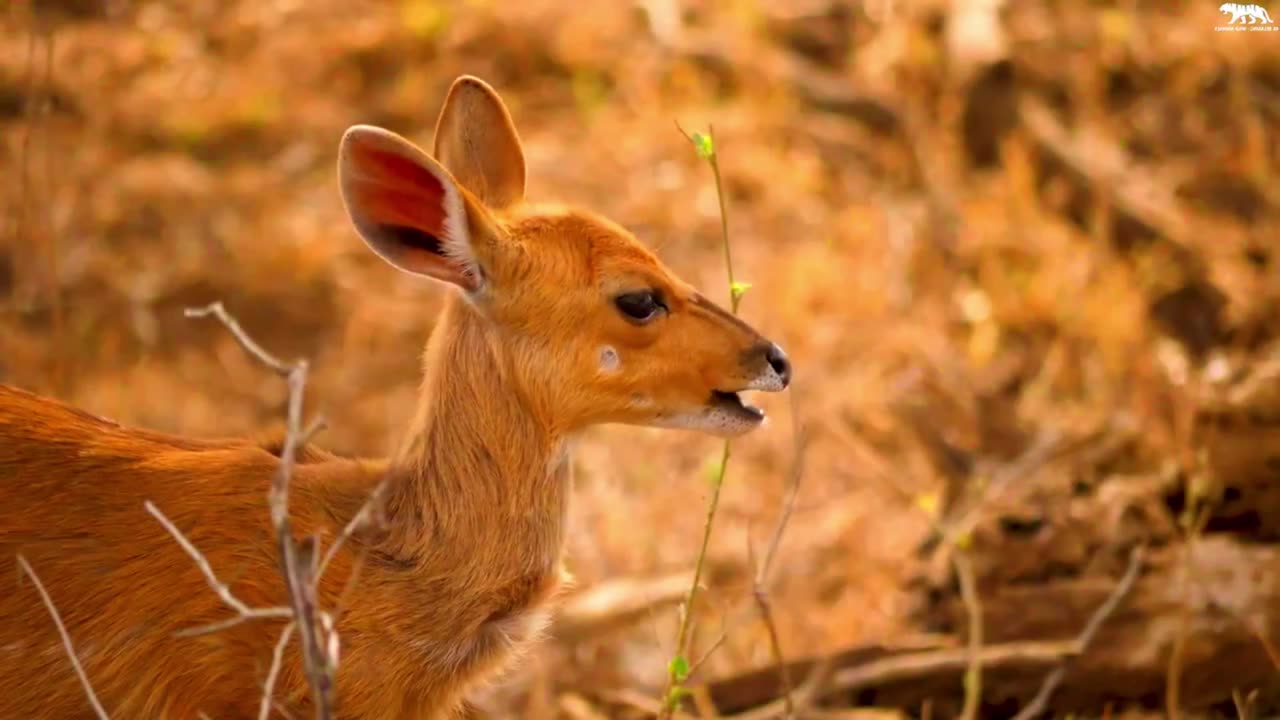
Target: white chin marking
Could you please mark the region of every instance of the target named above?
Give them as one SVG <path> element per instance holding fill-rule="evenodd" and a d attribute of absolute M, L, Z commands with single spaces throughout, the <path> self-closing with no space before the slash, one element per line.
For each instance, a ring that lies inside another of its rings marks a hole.
<path fill-rule="evenodd" d="M 692 412 L 660 417 L 649 423 L 656 427 L 693 430 L 725 438 L 740 436 L 761 426 L 766 418 L 754 419 L 744 417 L 721 408 L 714 407 Z"/>

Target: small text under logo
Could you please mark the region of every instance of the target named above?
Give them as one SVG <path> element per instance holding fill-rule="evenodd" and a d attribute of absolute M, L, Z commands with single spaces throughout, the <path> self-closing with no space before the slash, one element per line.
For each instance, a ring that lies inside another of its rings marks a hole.
<path fill-rule="evenodd" d="M 1221 32 L 1280 32 L 1280 28 L 1274 21 L 1265 8 L 1258 4 L 1224 3 L 1219 6 L 1219 12 L 1230 18 L 1227 24 L 1215 26 L 1215 30 Z"/>

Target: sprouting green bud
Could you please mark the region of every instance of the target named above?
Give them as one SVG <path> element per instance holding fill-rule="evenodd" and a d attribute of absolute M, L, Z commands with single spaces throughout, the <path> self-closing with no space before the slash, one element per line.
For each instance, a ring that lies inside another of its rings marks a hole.
<path fill-rule="evenodd" d="M 705 160 L 711 159 L 714 155 L 714 147 L 711 135 L 695 132 L 692 136 L 692 141 L 699 157 Z"/>
<path fill-rule="evenodd" d="M 692 694 L 689 690 L 681 686 L 673 686 L 670 690 L 665 700 L 665 704 L 666 708 L 671 709 L 677 708 L 682 700 Z"/>
<path fill-rule="evenodd" d="M 674 684 L 678 685 L 684 682 L 688 677 L 690 670 L 690 666 L 688 660 L 682 655 L 676 655 L 669 663 L 668 669 L 671 678 Z"/>

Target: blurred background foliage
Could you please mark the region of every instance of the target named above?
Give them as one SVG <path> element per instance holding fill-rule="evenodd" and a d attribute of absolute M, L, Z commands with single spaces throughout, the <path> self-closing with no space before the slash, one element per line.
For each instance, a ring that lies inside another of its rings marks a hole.
<path fill-rule="evenodd" d="M 787 348 L 796 366 L 796 416 L 785 398 L 761 397 L 772 424 L 737 444 L 712 545 L 712 572 L 699 607 L 694 656 L 710 647 L 728 617 L 731 631 L 698 675 L 716 679 L 773 662 L 761 624 L 735 621 L 750 604 L 747 540 L 762 548 L 778 514 L 794 452 L 790 425 L 801 419 L 808 431 L 805 479 L 770 592 L 784 650 L 806 656 L 935 630 L 919 614 L 951 581 L 922 592 L 921 545 L 983 469 L 1007 467 L 1044 438 L 1127 434 L 1115 452 L 1048 466 L 1038 512 L 1049 516 L 1080 483 L 1117 476 L 1173 478 L 1152 492 L 1169 518 L 1188 505 L 1186 477 L 1212 476 L 1221 459 L 1194 428 L 1203 406 L 1263 425 L 1275 420 L 1280 288 L 1280 32 L 1215 32 L 1227 19 L 1213 2 L 1034 0 L 636 0 L 601 2 L 466 0 L 12 0 L 0 13 L 0 378 L 132 424 L 194 434 L 249 433 L 279 421 L 285 389 L 212 325 L 183 319 L 182 308 L 221 299 L 254 336 L 279 353 L 313 360 L 312 401 L 331 420 L 321 442 L 345 453 L 385 454 L 408 416 L 441 289 L 394 272 L 366 251 L 347 223 L 334 185 L 337 138 L 350 123 L 381 124 L 426 145 L 447 86 L 460 72 L 483 76 L 505 96 L 527 147 L 531 197 L 579 202 L 624 223 L 712 298 L 726 295 L 711 174 L 674 127 L 715 128 L 739 279 L 752 283 L 741 314 Z M 662 578 L 688 570 L 698 545 L 716 440 L 669 431 L 605 426 L 580 444 L 568 564 L 586 590 L 606 580 Z M 673 648 L 676 612 L 665 601 L 630 622 L 551 639 L 487 697 L 489 708 L 518 717 L 587 717 L 578 700 L 657 695 Z M 1013 563 L 1039 568 L 1074 536 L 1062 573 L 1119 573 L 1113 561 L 1139 540 L 1176 545 L 1184 534 L 1145 517 L 1116 530 L 1054 522 Z M 1010 560 L 996 556 L 979 570 L 985 588 Z M 1000 543 L 975 531 L 975 554 Z M 1275 433 L 1242 444 L 1264 447 Z"/>

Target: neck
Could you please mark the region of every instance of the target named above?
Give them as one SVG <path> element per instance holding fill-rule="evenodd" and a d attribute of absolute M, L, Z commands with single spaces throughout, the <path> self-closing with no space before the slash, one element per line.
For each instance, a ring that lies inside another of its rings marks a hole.
<path fill-rule="evenodd" d="M 397 554 L 423 560 L 439 554 L 441 561 L 456 564 L 463 557 L 484 565 L 490 573 L 502 565 L 515 574 L 543 571 L 558 560 L 567 505 L 568 468 L 565 440 L 535 399 L 536 391 L 521 385 L 490 326 L 472 306 L 456 295 L 449 297 L 425 354 L 425 376 L 417 414 L 395 460 L 388 500 Z"/>

